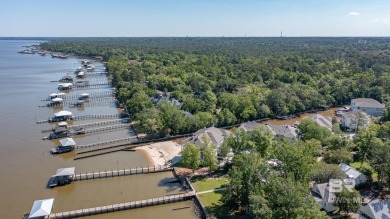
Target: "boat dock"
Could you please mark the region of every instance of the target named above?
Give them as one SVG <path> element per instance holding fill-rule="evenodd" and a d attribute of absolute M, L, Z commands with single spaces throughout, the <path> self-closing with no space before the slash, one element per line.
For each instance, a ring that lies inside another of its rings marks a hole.
<path fill-rule="evenodd" d="M 108 97 L 113 97 L 114 95 L 115 94 L 111 91 L 103 91 L 101 92 L 89 93 L 89 99 L 97 98 Z M 78 100 L 80 96 L 79 94 L 65 94 L 67 95 L 63 95 L 61 98 L 65 100 Z M 41 101 L 49 101 L 52 99 L 48 98 L 44 98 L 46 99 L 41 99 Z"/>
<path fill-rule="evenodd" d="M 162 172 L 171 171 L 174 169 L 172 167 L 162 166 L 153 166 L 151 167 L 138 167 L 130 169 L 119 169 L 115 170 L 103 171 L 75 174 L 73 177 L 73 181 L 79 181 L 95 179 L 102 178 L 116 177 L 132 175 L 145 174 Z"/>
<path fill-rule="evenodd" d="M 195 195 L 195 191 L 191 191 L 186 193 L 182 194 L 171 195 L 162 197 L 143 200 L 123 203 L 104 206 L 84 209 L 77 210 L 65 212 L 56 213 L 52 213 L 49 218 L 51 219 L 55 219 L 72 218 L 81 217 L 99 214 L 103 214 L 113 212 L 133 209 L 165 204 L 184 201 L 187 200 L 191 200 Z"/>
<path fill-rule="evenodd" d="M 124 123 L 129 123 L 129 119 L 128 118 L 124 118 L 122 119 L 118 119 L 103 121 L 99 122 L 89 123 L 77 125 L 68 126 L 68 129 L 88 128 L 93 127 L 99 126 L 112 125 Z M 50 128 L 52 129 L 46 129 L 42 130 L 42 133 L 45 133 L 54 131 L 54 128 Z"/>
<path fill-rule="evenodd" d="M 80 130 L 68 130 L 62 133 L 53 133 L 46 137 L 43 137 L 44 140 L 49 139 L 55 139 L 59 138 L 68 137 L 79 135 L 88 135 L 99 134 L 99 133 L 115 131 L 120 130 L 129 129 L 131 134 L 133 132 L 130 130 L 131 126 L 128 124 L 118 124 L 116 125 L 108 126 L 90 129 L 86 129 L 80 128 Z"/>
<path fill-rule="evenodd" d="M 72 119 L 70 120 L 80 120 L 97 119 L 112 119 L 119 118 L 123 118 L 127 117 L 123 114 L 96 114 L 94 115 L 90 115 L 76 116 L 72 116 Z M 54 122 L 58 122 L 61 120 L 55 121 L 51 121 L 51 119 L 47 119 L 49 120 L 41 120 L 36 122 L 37 124 L 46 123 Z"/>

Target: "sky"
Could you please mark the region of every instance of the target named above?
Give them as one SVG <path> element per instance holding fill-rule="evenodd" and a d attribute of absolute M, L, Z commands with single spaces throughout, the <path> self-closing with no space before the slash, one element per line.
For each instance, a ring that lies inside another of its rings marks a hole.
<path fill-rule="evenodd" d="M 255 36 L 259 37 L 278 36 L 283 32 L 283 36 L 390 36 L 390 0 L 3 0 L 0 5 L 0 37 L 135 37 L 176 36 L 180 37 L 191 36 L 230 36 L 234 37 L 247 36 Z"/>

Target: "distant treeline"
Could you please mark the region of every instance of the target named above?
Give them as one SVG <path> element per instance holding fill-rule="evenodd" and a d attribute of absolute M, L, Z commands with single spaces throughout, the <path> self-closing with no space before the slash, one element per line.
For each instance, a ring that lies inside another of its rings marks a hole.
<path fill-rule="evenodd" d="M 143 132 L 162 135 L 184 133 L 212 124 L 222 126 L 255 119 L 297 113 L 327 105 L 335 105 L 348 104 L 352 98 L 363 97 L 370 97 L 382 102 L 388 102 L 390 91 L 390 38 L 231 38 L 197 38 L 56 38 L 42 44 L 42 48 L 52 51 L 91 57 L 100 56 L 107 62 L 107 67 L 113 78 L 113 83 L 118 89 L 118 99 L 125 102 L 133 118 L 140 121 L 139 129 Z M 168 104 L 154 105 L 149 98 L 157 94 L 156 90 L 164 91 L 184 104 L 181 109 L 192 113 L 193 117 L 187 117 L 179 110 Z"/>

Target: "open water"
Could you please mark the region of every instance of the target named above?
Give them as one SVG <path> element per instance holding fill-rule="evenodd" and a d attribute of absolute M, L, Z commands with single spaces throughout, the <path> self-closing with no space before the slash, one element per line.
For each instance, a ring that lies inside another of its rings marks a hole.
<path fill-rule="evenodd" d="M 38 55 L 20 54 L 16 52 L 23 50 L 23 46 L 33 44 L 37 41 L 9 40 L 0 40 L 0 218 L 21 218 L 23 214 L 29 212 L 34 201 L 39 199 L 54 198 L 53 212 L 59 212 L 146 199 L 182 192 L 179 185 L 163 183 L 168 179 L 173 177 L 171 173 L 163 173 L 100 179 L 73 183 L 69 185 L 52 189 L 45 188 L 49 179 L 55 173 L 58 168 L 71 167 L 76 167 L 76 173 L 148 166 L 148 161 L 141 152 L 118 152 L 80 160 L 72 160 L 76 156 L 73 152 L 54 156 L 49 153 L 50 149 L 58 145 L 58 140 L 41 140 L 47 134 L 40 131 L 52 127 L 56 124 L 36 124 L 36 120 L 43 120 L 53 116 L 53 113 L 62 110 L 70 110 L 75 116 L 94 114 L 117 114 L 118 110 L 113 105 L 78 108 L 56 107 L 57 108 L 37 107 L 44 104 L 41 99 L 46 98 L 51 93 L 58 92 L 56 83 L 50 81 L 59 79 L 68 73 L 72 74 L 75 69 L 80 66 L 80 59 L 75 57 L 64 59 L 53 58 L 49 55 L 44 56 Z M 172 218 L 197 218 L 191 201 L 178 203 L 89 217 L 90 218 Z M 132 136 L 130 130 L 120 130 L 101 134 L 74 138 L 77 144 L 86 144 Z M 96 89 L 84 90 L 71 90 L 72 94 L 90 93 L 111 90 L 110 87 Z M 104 68 L 100 62 L 93 63 L 97 70 Z M 70 123 L 77 124 L 99 121 L 90 121 L 75 121 Z"/>

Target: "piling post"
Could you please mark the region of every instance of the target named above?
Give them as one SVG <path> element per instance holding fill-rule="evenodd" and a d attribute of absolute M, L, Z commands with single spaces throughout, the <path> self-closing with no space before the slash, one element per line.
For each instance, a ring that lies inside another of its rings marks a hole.
<path fill-rule="evenodd" d="M 95 175 L 93 170 L 93 178 L 94 180 L 94 175 Z"/>

